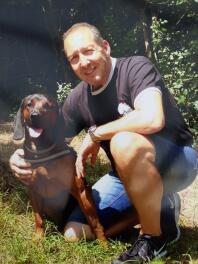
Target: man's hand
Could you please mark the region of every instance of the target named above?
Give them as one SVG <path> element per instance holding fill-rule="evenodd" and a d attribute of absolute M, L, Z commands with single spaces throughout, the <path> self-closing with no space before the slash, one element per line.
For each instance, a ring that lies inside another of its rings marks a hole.
<path fill-rule="evenodd" d="M 31 180 L 32 176 L 31 164 L 26 162 L 24 159 L 24 150 L 22 149 L 17 149 L 10 158 L 9 162 L 10 166 L 10 167 L 12 171 L 16 177 L 16 178 L 22 182 L 28 186 Z"/>
<path fill-rule="evenodd" d="M 94 167 L 97 157 L 100 147 L 101 146 L 97 143 L 92 141 L 89 134 L 87 134 L 80 148 L 76 162 L 76 168 L 77 176 L 80 177 L 85 177 L 85 163 L 88 158 L 89 155 L 91 155 L 91 166 Z"/>

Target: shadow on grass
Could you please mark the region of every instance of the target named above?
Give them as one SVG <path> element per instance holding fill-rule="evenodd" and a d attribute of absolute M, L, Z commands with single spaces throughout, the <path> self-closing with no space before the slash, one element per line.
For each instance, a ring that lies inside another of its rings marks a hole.
<path fill-rule="evenodd" d="M 168 247 L 170 255 L 171 255 L 171 259 L 176 259 L 181 260 L 183 254 L 189 254 L 193 260 L 195 260 L 197 261 L 192 263 L 198 263 L 198 227 L 181 227 L 181 236 L 179 240 L 174 244 L 171 247 L 171 245 Z"/>

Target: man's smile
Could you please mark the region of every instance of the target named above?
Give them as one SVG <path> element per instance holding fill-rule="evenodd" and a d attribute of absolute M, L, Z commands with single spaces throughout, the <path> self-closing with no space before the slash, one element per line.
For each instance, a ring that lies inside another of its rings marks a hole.
<path fill-rule="evenodd" d="M 96 68 L 96 66 L 90 66 L 92 67 L 88 67 L 90 68 L 85 71 L 84 72 L 85 75 L 87 76 L 91 75 L 95 72 Z"/>

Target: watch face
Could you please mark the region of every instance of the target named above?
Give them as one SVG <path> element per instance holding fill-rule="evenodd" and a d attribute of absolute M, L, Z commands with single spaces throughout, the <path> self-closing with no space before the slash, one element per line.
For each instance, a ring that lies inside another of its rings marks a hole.
<path fill-rule="evenodd" d="M 94 126 L 90 127 L 88 131 L 89 134 L 93 142 L 99 142 L 99 140 L 97 140 L 97 138 L 94 133 L 97 127 L 96 126 L 95 124 Z"/>
<path fill-rule="evenodd" d="M 89 128 L 93 133 L 95 131 L 97 127 L 95 126 L 97 125 L 94 125 Z"/>

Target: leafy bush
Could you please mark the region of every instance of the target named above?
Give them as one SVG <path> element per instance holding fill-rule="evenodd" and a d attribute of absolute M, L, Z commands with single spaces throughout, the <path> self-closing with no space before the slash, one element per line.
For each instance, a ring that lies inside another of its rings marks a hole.
<path fill-rule="evenodd" d="M 193 27 L 188 31 L 187 30 L 177 29 L 177 25 L 171 25 L 167 20 L 159 19 L 153 17 L 152 29 L 153 31 L 153 45 L 157 63 L 161 73 L 164 78 L 166 84 L 174 95 L 177 101 L 179 107 L 182 112 L 185 119 L 189 125 L 196 141 L 198 140 L 198 100 L 197 96 L 198 90 L 198 86 L 197 82 L 198 76 L 196 61 L 195 59 L 198 54 L 198 41 L 194 37 L 197 31 L 197 29 Z"/>
<path fill-rule="evenodd" d="M 63 103 L 68 95 L 71 91 L 71 87 L 72 87 L 71 83 L 58 83 L 57 96 L 57 98 L 58 102 Z"/>

